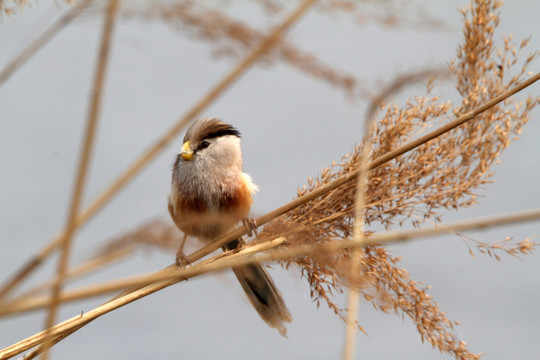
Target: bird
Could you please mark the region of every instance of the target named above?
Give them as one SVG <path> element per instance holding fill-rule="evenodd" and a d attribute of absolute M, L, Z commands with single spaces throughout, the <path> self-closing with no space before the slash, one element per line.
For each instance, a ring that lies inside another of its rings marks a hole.
<path fill-rule="evenodd" d="M 243 172 L 243 164 L 240 133 L 234 126 L 216 118 L 202 118 L 195 121 L 186 132 L 181 149 L 175 160 L 172 171 L 171 190 L 168 199 L 168 209 L 171 217 L 176 225 L 184 234 L 176 256 L 176 265 L 185 266 L 189 262 L 184 253 L 184 247 L 187 236 L 192 236 L 203 242 L 212 242 L 232 229 L 241 222 L 249 229 L 248 235 L 257 228 L 254 220 L 247 217 L 253 201 L 253 195 L 258 189 L 249 175 Z M 265 268 L 257 264 L 240 266 L 232 268 L 250 302 L 263 320 L 272 328 L 277 329 L 281 335 L 286 336 L 286 328 L 284 323 L 290 323 L 292 318 L 280 292 Z M 234 250 L 246 242 L 241 237 L 230 242 L 222 247 L 223 251 Z"/>

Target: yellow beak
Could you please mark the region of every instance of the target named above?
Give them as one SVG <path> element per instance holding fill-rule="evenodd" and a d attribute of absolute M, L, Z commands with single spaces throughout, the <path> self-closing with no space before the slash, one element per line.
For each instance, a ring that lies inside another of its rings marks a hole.
<path fill-rule="evenodd" d="M 181 157 L 185 160 L 189 161 L 193 159 L 194 153 L 193 155 L 193 150 L 191 149 L 189 141 L 186 141 L 183 145 L 180 153 Z"/>

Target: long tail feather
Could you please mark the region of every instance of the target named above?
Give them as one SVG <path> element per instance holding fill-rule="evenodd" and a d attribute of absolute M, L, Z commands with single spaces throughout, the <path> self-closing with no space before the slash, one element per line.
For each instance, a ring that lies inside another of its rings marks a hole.
<path fill-rule="evenodd" d="M 286 337 L 286 328 L 284 324 L 292 321 L 292 317 L 280 293 L 269 274 L 262 266 L 256 265 L 248 265 L 232 268 L 234 272 L 251 303 L 261 317 L 270 327 L 275 328 L 279 331 L 281 335 Z M 225 250 L 232 250 L 237 248 L 240 244 L 241 240 L 234 240 L 222 248 Z"/>

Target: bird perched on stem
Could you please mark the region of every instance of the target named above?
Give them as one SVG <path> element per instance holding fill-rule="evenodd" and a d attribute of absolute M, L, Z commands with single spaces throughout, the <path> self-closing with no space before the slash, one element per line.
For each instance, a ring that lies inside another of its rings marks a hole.
<path fill-rule="evenodd" d="M 194 122 L 186 132 L 181 150 L 177 157 L 173 168 L 171 189 L 168 206 L 171 217 L 177 226 L 184 234 L 175 260 L 179 266 L 187 264 L 187 258 L 183 252 L 186 236 L 194 236 L 203 241 L 213 241 L 230 230 L 241 220 L 251 233 L 257 227 L 253 220 L 247 218 L 252 202 L 252 194 L 258 190 L 250 176 L 243 172 L 242 164 L 241 140 L 239 131 L 231 125 L 215 118 L 203 118 Z M 287 333 L 283 322 L 290 322 L 292 318 L 278 290 L 266 270 L 261 265 L 247 265 L 232 268 L 251 303 L 265 322 L 271 327 L 276 328 L 284 337 Z M 223 247 L 224 251 L 238 248 L 245 241 L 241 238 L 232 241 Z"/>

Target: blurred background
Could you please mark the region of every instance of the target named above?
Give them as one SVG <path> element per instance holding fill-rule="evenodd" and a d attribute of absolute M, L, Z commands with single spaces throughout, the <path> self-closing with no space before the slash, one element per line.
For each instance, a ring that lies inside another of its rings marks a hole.
<path fill-rule="evenodd" d="M 66 27 L 0 87 L 0 284 L 64 227 L 87 111 L 101 29 L 103 3 L 99 2 Z M 106 359 L 184 358 L 291 359 L 301 358 L 334 359 L 341 357 L 345 325 L 324 305 L 318 309 L 309 297 L 309 286 L 297 270 L 274 266 L 271 272 L 294 318 L 286 339 L 267 326 L 252 309 L 231 271 L 209 275 L 178 284 L 103 316 L 54 347 L 53 358 Z M 114 35 L 103 106 L 83 206 L 88 205 L 96 196 L 231 69 L 239 59 L 194 35 L 173 19 L 160 18 L 156 9 L 174 2 L 125 1 Z M 293 199 L 299 186 L 350 151 L 362 136 L 367 103 L 360 90 L 352 95 L 283 62 L 276 61 L 255 65 L 202 114 L 232 122 L 243 134 L 244 168 L 260 187 L 252 209 L 255 218 Z M 486 352 L 485 359 L 537 358 L 540 354 L 537 343 L 540 326 L 540 255 L 525 256 L 522 260 L 503 255 L 501 263 L 481 255 L 472 258 L 461 238 L 451 235 L 388 246 L 391 253 L 400 255 L 412 278 L 431 286 L 430 293 L 450 319 L 463 322 L 455 331 L 476 352 Z M 399 73 L 446 65 L 451 61 L 462 38 L 460 9 L 466 1 L 390 1 L 382 3 L 360 2 L 366 17 L 357 18 L 316 5 L 284 37 L 301 51 L 316 57 L 321 63 L 357 77 L 359 88 L 375 93 Z M 145 170 L 76 234 L 71 264 L 76 264 L 89 257 L 111 238 L 154 218 L 169 221 L 166 203 L 172 164 L 181 144 L 183 132 Z M 535 110 L 521 137 L 505 151 L 489 185 L 480 190 L 479 206 L 444 214 L 443 221 L 461 220 L 534 208 L 540 204 L 539 109 Z M 369 303 L 361 302 L 359 321 L 369 335 L 357 334 L 357 359 L 449 359 L 422 342 L 411 320 L 375 311 Z M 7 63 L 71 6 L 62 2 L 30 2 L 11 17 L 4 14 L 0 26 L 0 67 Z M 540 48 L 538 18 L 540 3 L 516 0 L 502 6 L 496 40 L 512 33 L 517 42 L 533 35 L 525 55 Z M 82 285 L 158 270 L 174 262 L 174 253 L 147 247 L 128 260 L 77 282 Z M 278 23 L 297 5 L 289 3 L 279 15 L 274 15 L 260 2 L 211 1 L 207 5 L 264 32 Z M 0 319 L 0 349 L 42 330 L 46 312 L 35 312 Z M 540 233 L 538 222 L 467 233 L 470 237 L 490 243 L 513 235 L 518 241 Z M 111 297 L 107 296 L 62 306 L 59 321 L 92 309 Z M 47 280 L 55 273 L 57 255 L 26 282 L 23 289 Z M 425 94 L 425 86 L 409 87 L 394 100 Z M 441 85 L 432 92 L 450 100 L 459 99 L 449 86 Z M 538 95 L 540 87 L 536 83 L 521 94 Z M 537 61 L 529 69 L 536 74 L 540 69 Z M 201 246 L 192 241 L 188 250 Z M 335 300 L 345 306 L 345 296 Z"/>

